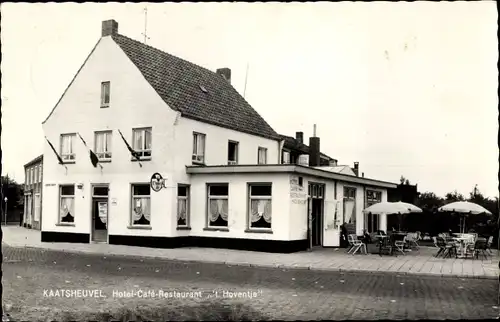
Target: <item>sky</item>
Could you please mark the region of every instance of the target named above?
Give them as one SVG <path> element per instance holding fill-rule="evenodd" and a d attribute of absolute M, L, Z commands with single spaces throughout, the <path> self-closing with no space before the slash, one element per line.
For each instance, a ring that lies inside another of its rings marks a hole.
<path fill-rule="evenodd" d="M 498 196 L 498 68 L 497 12 L 495 1 L 475 2 L 440 2 L 240 3 L 145 3 L 139 4 L 51 3 L 47 4 L 1 3 L 2 79 L 2 127 L 3 175 L 8 174 L 20 182 L 24 181 L 23 165 L 43 152 L 44 137 L 41 125 L 100 37 L 102 20 L 115 19 L 119 24 L 119 33 L 142 41 L 145 28 L 144 7 L 147 7 L 147 44 L 213 70 L 223 67 L 232 69 L 232 84 L 278 133 L 293 136 L 301 130 L 307 143 L 316 123 L 322 152 L 350 166 L 357 161 L 365 177 L 398 183 L 402 175 L 418 186 L 420 192 L 431 191 L 441 196 L 455 190 L 467 196 L 476 184 L 484 196 Z"/>

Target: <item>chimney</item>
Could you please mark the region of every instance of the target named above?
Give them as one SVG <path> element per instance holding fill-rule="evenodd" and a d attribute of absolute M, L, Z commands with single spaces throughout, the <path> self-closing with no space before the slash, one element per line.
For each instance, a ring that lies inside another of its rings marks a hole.
<path fill-rule="evenodd" d="M 362 172 L 362 176 L 364 179 L 364 172 Z"/>
<path fill-rule="evenodd" d="M 354 166 L 353 170 L 356 176 L 359 176 L 359 162 L 354 162 Z"/>
<path fill-rule="evenodd" d="M 300 143 L 302 144 L 303 142 L 303 132 L 296 132 L 296 140 Z"/>
<path fill-rule="evenodd" d="M 313 167 L 320 166 L 320 138 L 316 137 L 316 124 L 314 124 L 314 128 L 313 133 L 314 136 L 309 138 L 309 166 Z"/>
<path fill-rule="evenodd" d="M 218 74 L 225 78 L 230 84 L 231 82 L 231 70 L 228 68 L 219 68 L 221 69 L 217 69 L 216 72 Z"/>
<path fill-rule="evenodd" d="M 107 20 L 102 22 L 102 37 L 104 37 L 116 34 L 118 33 L 118 23 L 114 20 L 110 19 L 112 20 Z"/>

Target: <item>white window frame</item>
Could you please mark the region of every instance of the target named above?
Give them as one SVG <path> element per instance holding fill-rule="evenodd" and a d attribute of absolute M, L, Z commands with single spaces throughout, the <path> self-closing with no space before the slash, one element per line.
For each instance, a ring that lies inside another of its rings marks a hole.
<path fill-rule="evenodd" d="M 134 128 L 132 131 L 132 147 L 134 151 L 138 153 L 140 157 L 140 160 L 150 160 L 152 156 L 152 127 L 145 127 L 143 128 Z M 142 135 L 142 139 L 141 146 L 140 148 L 136 146 L 136 137 L 137 133 L 141 133 Z M 149 149 L 146 148 L 146 133 L 149 132 L 150 136 L 151 148 Z"/>
<path fill-rule="evenodd" d="M 257 163 L 260 164 L 267 164 L 267 153 L 268 149 L 263 147 L 258 147 L 258 158 Z M 261 159 L 261 151 L 263 154 L 262 153 L 263 157 L 264 160 Z"/>
<path fill-rule="evenodd" d="M 61 140 L 60 145 L 60 155 L 64 163 L 74 163 L 76 159 L 76 154 L 74 151 L 74 146 L 76 137 L 76 133 L 70 133 L 66 134 L 61 134 L 60 139 Z M 69 152 L 67 153 L 66 154 L 64 150 L 63 151 L 65 138 L 69 138 Z"/>
<path fill-rule="evenodd" d="M 238 164 L 239 145 L 239 142 L 230 140 L 228 142 L 228 165 L 234 165 Z M 234 160 L 230 160 L 229 152 L 229 148 L 232 143 L 235 147 L 235 151 Z"/>
<path fill-rule="evenodd" d="M 207 185 L 207 211 L 206 215 L 207 221 L 207 227 L 211 229 L 228 229 L 229 227 L 229 184 L 223 183 L 211 183 Z M 210 201 L 212 200 L 226 200 L 227 204 L 228 212 L 227 225 L 225 226 L 219 226 L 211 225 L 210 215 Z M 227 195 L 223 196 L 217 195 L 210 195 L 211 187 L 216 187 L 218 186 L 223 186 L 227 187 L 228 193 L 227 191 Z"/>
<path fill-rule="evenodd" d="M 104 81 L 106 82 L 101 82 L 101 108 L 104 108 L 109 107 L 110 103 L 110 82 L 108 81 Z M 105 96 L 106 91 L 107 89 L 108 99 L 106 103 L 106 94 Z"/>
<path fill-rule="evenodd" d="M 290 151 L 288 151 L 284 150 L 283 153 L 283 158 L 282 163 L 285 164 L 290 164 L 291 156 L 291 155 Z"/>
<path fill-rule="evenodd" d="M 193 145 L 192 162 L 196 164 L 205 164 L 205 160 L 206 140 L 206 135 L 202 133 L 194 132 L 193 133 Z"/>
<path fill-rule="evenodd" d="M 41 163 L 38 167 L 38 182 L 41 183 L 42 183 L 42 165 Z"/>
<path fill-rule="evenodd" d="M 30 173 L 31 181 L 32 184 L 35 184 L 35 175 L 33 165 L 30 169 Z"/>
<path fill-rule="evenodd" d="M 272 215 L 271 216 L 271 220 L 270 227 L 252 227 L 251 217 L 252 215 L 252 209 L 251 204 L 252 200 L 270 200 L 271 202 L 271 207 L 272 209 L 272 183 L 251 183 L 249 184 L 248 185 L 248 200 L 247 223 L 247 229 L 249 230 L 264 231 L 272 231 Z M 252 187 L 256 187 L 257 186 L 269 186 L 271 189 L 271 195 L 267 196 L 252 196 Z M 272 214 L 272 210 L 271 209 L 271 214 Z"/>
<path fill-rule="evenodd" d="M 133 227 L 151 227 L 152 214 L 151 203 L 151 189 L 150 184 L 144 183 L 133 183 L 135 184 L 131 184 L 131 201 L 130 222 L 130 226 Z M 136 199 L 147 199 L 149 203 L 149 209 L 150 213 L 149 224 L 135 224 L 134 221 L 134 210 L 136 202 Z M 134 192 L 134 187 L 136 187 L 137 186 L 148 186 L 149 188 L 149 195 L 135 195 Z"/>
<path fill-rule="evenodd" d="M 29 168 L 26 168 L 25 173 L 25 183 L 28 187 L 30 184 L 30 173 Z"/>
<path fill-rule="evenodd" d="M 73 184 L 61 184 L 63 185 L 59 185 L 59 206 L 58 223 L 61 224 L 74 225 L 76 221 L 75 210 L 76 209 L 75 204 L 75 185 Z M 65 199 L 72 199 L 73 201 L 73 208 L 70 212 L 70 213 L 73 217 L 73 222 L 64 222 L 62 221 L 61 210 L 63 197 Z M 73 187 L 73 195 L 63 195 L 62 190 L 66 187 Z"/>
<path fill-rule="evenodd" d="M 112 157 L 112 140 L 113 136 L 112 135 L 112 131 L 108 130 L 104 131 L 96 131 L 94 134 L 94 150 L 96 155 L 99 159 L 99 161 L 111 161 Z M 98 147 L 97 145 L 98 141 L 98 137 L 101 135 L 105 136 L 104 137 L 104 151 L 98 151 Z M 108 147 L 108 135 L 110 140 Z"/>
<path fill-rule="evenodd" d="M 186 205 L 186 221 L 185 225 L 179 225 L 179 220 L 177 217 L 177 227 L 180 228 L 188 228 L 190 225 L 190 186 L 185 184 L 179 184 L 177 188 L 182 187 L 186 188 L 186 196 L 179 196 L 178 192 L 177 194 L 177 216 L 178 216 L 180 208 L 180 203 L 185 201 Z"/>
<path fill-rule="evenodd" d="M 33 221 L 39 222 L 40 221 L 41 207 L 41 194 L 39 193 L 35 193 L 34 198 L 34 208 Z"/>

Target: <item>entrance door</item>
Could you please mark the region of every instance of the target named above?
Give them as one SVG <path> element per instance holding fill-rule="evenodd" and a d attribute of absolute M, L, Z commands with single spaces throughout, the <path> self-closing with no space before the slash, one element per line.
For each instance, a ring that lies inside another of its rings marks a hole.
<path fill-rule="evenodd" d="M 323 214 L 324 204 L 324 184 L 318 184 L 310 183 L 308 191 L 310 200 L 311 214 L 312 220 L 310 228 L 311 232 L 311 242 L 312 246 L 322 246 L 323 230 L 323 220 L 324 212 Z"/>
<path fill-rule="evenodd" d="M 107 186 L 94 186 L 92 189 L 92 241 L 96 242 L 107 243 L 108 239 L 108 190 L 109 190 Z"/>

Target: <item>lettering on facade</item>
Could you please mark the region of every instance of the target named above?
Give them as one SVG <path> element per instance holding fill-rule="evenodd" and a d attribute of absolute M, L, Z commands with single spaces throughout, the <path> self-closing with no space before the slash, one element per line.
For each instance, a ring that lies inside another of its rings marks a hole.
<path fill-rule="evenodd" d="M 297 176 L 291 176 L 290 179 L 290 198 L 292 203 L 295 204 L 306 204 L 307 200 L 307 195 L 304 189 L 303 185 L 299 185 L 299 177 Z"/>
<path fill-rule="evenodd" d="M 49 183 L 45 184 L 46 187 L 50 187 L 55 186 L 57 185 L 54 183 Z"/>

